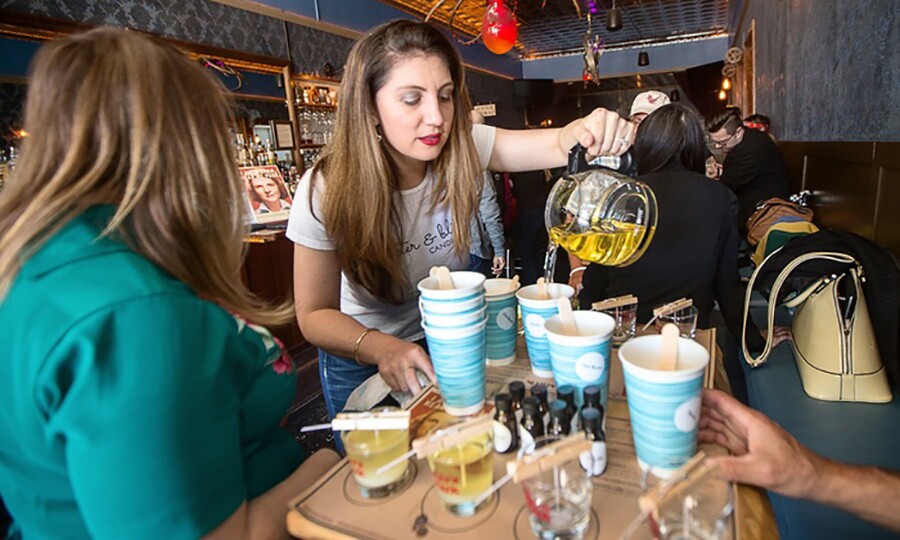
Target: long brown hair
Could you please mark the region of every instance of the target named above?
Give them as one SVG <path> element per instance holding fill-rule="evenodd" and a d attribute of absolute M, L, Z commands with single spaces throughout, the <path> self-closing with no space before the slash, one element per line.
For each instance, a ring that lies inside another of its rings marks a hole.
<path fill-rule="evenodd" d="M 68 221 L 95 204 L 114 204 L 117 210 L 102 234 L 113 235 L 193 289 L 201 297 L 261 324 L 273 324 L 291 320 L 291 306 L 271 307 L 250 293 L 240 280 L 245 222 L 244 185 L 240 182 L 228 129 L 229 101 L 220 84 L 176 49 L 134 32 L 119 29 L 103 28 L 51 42 L 40 49 L 33 62 L 25 110 L 26 137 L 15 172 L 0 196 L 0 298 L 5 297 L 23 262 Z"/>
<path fill-rule="evenodd" d="M 322 217 L 326 230 L 335 243 L 342 270 L 350 279 L 378 298 L 391 303 L 401 303 L 409 280 L 399 254 L 402 233 L 397 205 L 398 175 L 394 163 L 383 144 L 377 141 L 375 95 L 386 83 L 397 60 L 418 56 L 436 56 L 445 62 L 454 85 L 453 97 L 454 115 L 447 142 L 440 155 L 432 164 L 435 181 L 433 207 L 438 204 L 450 204 L 455 251 L 460 257 L 469 253 L 469 220 L 477 212 L 481 166 L 471 137 L 470 100 L 466 89 L 464 68 L 454 47 L 441 32 L 426 23 L 398 20 L 377 27 L 359 39 L 350 51 L 341 88 L 341 103 L 338 108 L 333 141 L 325 150 L 317 166 L 326 180 L 322 205 Z"/>

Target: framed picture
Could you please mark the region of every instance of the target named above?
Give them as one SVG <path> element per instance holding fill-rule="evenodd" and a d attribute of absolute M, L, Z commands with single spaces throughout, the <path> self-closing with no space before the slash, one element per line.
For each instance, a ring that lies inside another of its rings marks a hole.
<path fill-rule="evenodd" d="M 274 165 L 241 167 L 239 170 L 246 189 L 248 199 L 257 223 L 266 223 L 287 220 L 292 203 L 292 199 L 278 167 Z"/>
<path fill-rule="evenodd" d="M 294 149 L 294 140 L 292 128 L 292 124 L 288 121 L 280 120 L 271 120 L 270 125 L 274 140 L 275 150 Z"/>

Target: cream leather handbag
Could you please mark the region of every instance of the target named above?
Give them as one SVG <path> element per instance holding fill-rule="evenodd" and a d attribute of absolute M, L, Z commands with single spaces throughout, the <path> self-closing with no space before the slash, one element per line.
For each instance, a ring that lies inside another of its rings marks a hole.
<path fill-rule="evenodd" d="M 747 348 L 746 338 L 742 338 L 745 360 L 754 368 L 765 362 L 771 350 L 775 310 L 779 291 L 794 269 L 803 263 L 815 259 L 825 259 L 854 265 L 842 273 L 824 276 L 788 301 L 784 305 L 795 310 L 792 325 L 794 355 L 804 389 L 809 396 L 819 400 L 882 403 L 891 402 L 892 395 L 884 367 L 879 354 L 862 285 L 864 278 L 863 269 L 853 257 L 840 252 L 813 252 L 797 257 L 784 268 L 775 280 L 768 301 L 768 332 L 765 349 L 759 357 L 754 358 Z M 744 315 L 745 334 L 753 285 L 760 270 L 771 257 L 771 254 L 754 272 L 747 287 Z"/>

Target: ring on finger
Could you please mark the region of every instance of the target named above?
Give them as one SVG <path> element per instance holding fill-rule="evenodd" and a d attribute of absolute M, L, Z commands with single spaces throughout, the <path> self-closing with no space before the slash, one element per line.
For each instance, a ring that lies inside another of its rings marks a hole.
<path fill-rule="evenodd" d="M 615 138 L 614 142 L 620 144 L 628 144 L 629 141 L 625 138 Z"/>

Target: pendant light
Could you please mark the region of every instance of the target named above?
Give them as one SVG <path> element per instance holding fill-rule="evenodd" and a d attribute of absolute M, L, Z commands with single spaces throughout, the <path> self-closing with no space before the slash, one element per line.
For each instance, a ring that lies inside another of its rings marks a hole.
<path fill-rule="evenodd" d="M 606 28 L 609 31 L 616 31 L 621 29 L 623 25 L 622 18 L 622 12 L 616 5 L 615 0 L 613 0 L 612 7 L 607 11 Z"/>
<path fill-rule="evenodd" d="M 637 63 L 638 66 L 643 67 L 648 66 L 650 62 L 649 60 L 649 56 L 647 52 L 643 50 L 639 52 Z"/>

